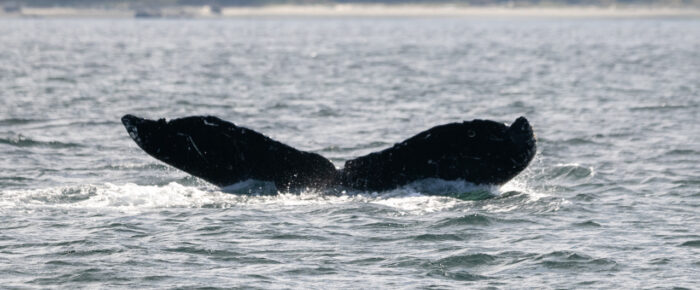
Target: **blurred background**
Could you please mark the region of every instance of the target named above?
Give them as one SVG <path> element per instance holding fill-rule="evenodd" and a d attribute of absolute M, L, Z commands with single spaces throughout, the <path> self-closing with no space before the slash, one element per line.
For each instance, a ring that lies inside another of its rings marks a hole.
<path fill-rule="evenodd" d="M 505 0 L 149 0 L 145 1 L 125 0 L 0 0 L 0 5 L 6 15 L 44 16 L 71 15 L 104 15 L 108 9 L 114 15 L 142 17 L 215 17 L 262 13 L 258 11 L 240 10 L 248 8 L 267 8 L 276 7 L 275 14 L 285 13 L 306 14 L 368 14 L 387 13 L 400 15 L 407 14 L 463 14 L 467 11 L 459 11 L 469 8 L 564 8 L 568 7 L 589 8 L 622 9 L 669 9 L 700 8 L 700 0 Z M 386 11 L 382 6 L 404 6 L 404 11 Z M 280 11 L 280 6 L 294 6 L 297 8 Z M 63 8 L 64 10 L 47 11 L 46 8 Z M 64 8 L 74 8 L 82 11 L 69 11 Z M 407 10 L 406 5 L 415 8 Z M 358 11 L 358 6 L 366 8 Z M 367 7 L 372 7 L 371 11 L 367 11 Z"/>

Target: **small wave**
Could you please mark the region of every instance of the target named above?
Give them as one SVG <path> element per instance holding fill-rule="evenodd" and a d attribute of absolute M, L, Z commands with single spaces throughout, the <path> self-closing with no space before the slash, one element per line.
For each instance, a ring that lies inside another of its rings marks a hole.
<path fill-rule="evenodd" d="M 440 220 L 433 226 L 436 228 L 456 227 L 471 226 L 489 226 L 495 223 L 507 224 L 520 223 L 533 223 L 532 221 L 525 219 L 508 219 L 500 218 L 483 214 L 470 214 L 457 217 L 453 217 Z"/>
<path fill-rule="evenodd" d="M 461 281 L 474 281 L 488 279 L 490 278 L 488 276 L 480 275 L 465 270 L 467 269 L 472 270 L 479 267 L 495 265 L 499 259 L 497 257 L 483 253 L 473 253 L 471 254 L 455 255 L 443 258 L 438 260 L 421 263 L 421 266 L 432 270 L 428 272 L 428 276 L 436 276 Z"/>
<path fill-rule="evenodd" d="M 368 258 L 362 258 L 349 261 L 347 264 L 356 265 L 366 266 L 373 265 L 386 261 L 387 258 L 383 257 L 372 257 Z"/>
<path fill-rule="evenodd" d="M 302 267 L 304 266 L 290 270 L 287 270 L 282 272 L 283 275 L 300 276 L 310 276 L 329 275 L 333 275 L 338 273 L 338 269 L 334 268 L 318 266 L 319 267 Z"/>
<path fill-rule="evenodd" d="M 218 109 L 233 108 L 232 106 L 225 104 L 215 104 L 205 103 L 193 102 L 186 100 L 178 100 L 176 103 L 177 105 L 198 108 L 205 108 Z"/>
<path fill-rule="evenodd" d="M 587 138 L 579 137 L 575 138 L 573 138 L 565 140 L 562 142 L 563 144 L 572 145 L 595 145 L 599 144 L 599 143 Z"/>
<path fill-rule="evenodd" d="M 475 274 L 465 271 L 447 271 L 442 269 L 438 269 L 429 272 L 427 276 L 436 277 L 441 277 L 448 278 L 453 280 L 462 281 L 475 281 L 489 279 L 489 277 L 481 275 Z"/>
<path fill-rule="evenodd" d="M 121 122 L 110 120 L 98 120 L 88 119 L 86 120 L 74 121 L 64 125 L 67 127 L 79 127 L 98 126 L 108 126 L 121 125 Z"/>
<path fill-rule="evenodd" d="M 573 226 L 576 227 L 601 227 L 601 225 L 600 224 L 593 221 L 584 221 L 586 222 L 574 223 Z"/>
<path fill-rule="evenodd" d="M 417 236 L 413 237 L 413 240 L 418 241 L 429 241 L 433 242 L 438 241 L 461 241 L 465 240 L 465 238 L 455 234 L 422 234 Z"/>
<path fill-rule="evenodd" d="M 4 187 L 7 188 L 7 187 L 20 186 L 27 184 L 33 181 L 33 179 L 24 177 L 11 176 L 9 177 L 0 177 L 0 188 Z"/>
<path fill-rule="evenodd" d="M 45 121 L 43 120 L 37 119 L 33 119 L 13 118 L 7 118 L 9 119 L 4 119 L 0 120 L 0 126 L 5 126 L 22 125 Z"/>
<path fill-rule="evenodd" d="M 374 223 L 370 223 L 362 225 L 361 227 L 365 228 L 376 229 L 395 229 L 406 228 L 408 225 L 404 223 L 386 222 L 372 222 Z"/>
<path fill-rule="evenodd" d="M 38 243 L 25 242 L 13 244 L 8 244 L 0 246 L 0 249 L 8 249 L 23 248 L 46 247 L 53 247 L 76 246 L 93 246 L 97 244 L 96 242 L 90 241 L 86 239 L 82 239 L 78 240 L 72 240 L 56 242 L 36 242 Z M 9 228 L 6 227 L 2 229 L 8 230 L 9 229 L 13 229 L 13 227 Z"/>
<path fill-rule="evenodd" d="M 17 176 L 1 177 L 0 175 L 0 182 L 3 181 L 24 181 L 26 182 L 31 181 L 34 179 L 23 177 Z"/>
<path fill-rule="evenodd" d="M 125 251 L 125 249 L 119 247 L 113 248 L 99 248 L 80 250 L 73 249 L 63 252 L 63 255 L 67 256 L 71 256 L 80 257 L 97 255 L 98 256 L 106 256 L 114 254 L 121 253 Z"/>
<path fill-rule="evenodd" d="M 52 265 L 61 267 L 74 266 L 72 267 L 79 266 L 88 266 L 88 264 L 84 263 L 76 262 L 72 262 L 61 260 L 50 260 L 44 264 L 48 265 Z"/>
<path fill-rule="evenodd" d="M 660 104 L 662 105 L 639 106 L 635 107 L 632 107 L 628 110 L 633 111 L 668 111 L 672 110 L 689 109 L 698 107 L 698 105 L 696 104 L 678 105 Z"/>
<path fill-rule="evenodd" d="M 436 224 L 436 228 L 440 228 L 456 226 L 469 225 L 474 225 L 485 226 L 489 225 L 494 221 L 493 218 L 484 215 L 478 214 L 472 214 L 454 218 L 450 218 L 440 221 Z"/>
<path fill-rule="evenodd" d="M 56 149 L 74 148 L 78 147 L 82 147 L 83 145 L 75 143 L 67 143 L 55 141 L 40 141 L 29 138 L 20 134 L 16 136 L 12 137 L 0 138 L 0 144 L 4 144 L 13 146 L 18 147 L 44 147 Z"/>
<path fill-rule="evenodd" d="M 56 286 L 57 285 L 73 283 L 102 283 L 106 280 L 114 282 L 126 282 L 131 280 L 131 278 L 121 277 L 112 272 L 96 268 L 90 268 L 86 269 L 82 269 L 74 273 L 58 275 L 53 277 L 43 278 L 38 278 L 28 281 L 29 284 L 48 285 Z"/>
<path fill-rule="evenodd" d="M 287 234 L 276 234 L 269 236 L 269 239 L 274 240 L 290 240 L 311 241 L 325 241 L 330 240 L 326 237 L 325 237 L 317 235 L 295 234 L 285 233 Z"/>
<path fill-rule="evenodd" d="M 614 260 L 605 258 L 596 258 L 583 254 L 571 251 L 555 251 L 545 254 L 539 255 L 533 259 L 539 264 L 551 269 L 584 269 L 589 268 L 592 270 L 612 270 L 617 264 Z"/>
<path fill-rule="evenodd" d="M 111 223 L 105 226 L 99 225 L 101 226 L 96 227 L 96 229 L 100 229 L 104 230 L 108 232 L 117 232 L 124 233 L 139 234 L 144 234 L 146 233 L 146 229 L 137 226 L 132 224 L 116 222 L 117 223 Z"/>
<path fill-rule="evenodd" d="M 182 253 L 200 255 L 218 257 L 232 257 L 244 256 L 241 253 L 228 250 L 210 249 L 203 248 L 199 247 L 189 246 L 180 246 L 182 247 L 171 248 L 167 248 L 163 250 L 167 252 Z"/>
<path fill-rule="evenodd" d="M 65 83 L 74 84 L 77 82 L 75 78 L 68 77 L 62 76 L 57 76 L 53 77 L 50 77 L 46 78 L 46 81 L 51 82 L 61 82 Z"/>
<path fill-rule="evenodd" d="M 577 137 L 566 139 L 551 139 L 544 137 L 539 137 L 539 135 L 537 139 L 538 143 L 549 144 L 560 146 L 566 145 L 573 146 L 581 145 L 584 146 L 603 146 L 607 143 L 596 142 L 592 136 L 581 137 Z M 594 137 L 601 137 L 604 135 L 597 135 Z"/>
<path fill-rule="evenodd" d="M 580 193 L 573 197 L 577 200 L 585 201 L 589 202 L 594 200 L 598 198 L 599 197 L 595 194 L 591 193 Z"/>
<path fill-rule="evenodd" d="M 498 259 L 492 255 L 481 253 L 474 253 L 476 254 L 458 255 L 452 256 L 441 259 L 435 262 L 435 263 L 445 267 L 474 267 L 487 265 L 492 264 Z"/>
<path fill-rule="evenodd" d="M 315 111 L 311 113 L 311 116 L 319 117 L 323 118 L 324 117 L 336 117 L 340 115 L 340 114 L 339 110 L 326 106 L 320 106 L 322 107 L 316 109 Z"/>
<path fill-rule="evenodd" d="M 687 241 L 681 244 L 680 245 L 680 246 L 687 247 L 700 248 L 700 240 L 690 240 L 692 241 Z"/>
<path fill-rule="evenodd" d="M 675 150 L 671 150 L 665 153 L 665 155 L 672 155 L 687 156 L 685 155 L 695 156 L 700 155 L 700 151 L 688 149 L 673 149 Z"/>
<path fill-rule="evenodd" d="M 656 265 L 666 265 L 672 262 L 672 259 L 666 258 L 653 258 L 649 263 L 649 264 Z"/>
<path fill-rule="evenodd" d="M 576 163 L 570 164 L 559 164 L 553 167 L 549 168 L 545 170 L 545 177 L 553 179 L 558 179 L 577 180 L 586 179 L 595 176 L 595 171 L 592 167 L 588 167 L 582 166 Z"/>

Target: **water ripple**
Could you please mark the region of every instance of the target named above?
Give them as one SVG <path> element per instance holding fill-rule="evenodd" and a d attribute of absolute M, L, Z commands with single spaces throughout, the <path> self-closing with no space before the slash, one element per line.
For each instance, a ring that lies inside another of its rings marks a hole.
<path fill-rule="evenodd" d="M 614 260 L 605 258 L 596 258 L 583 254 L 571 251 L 555 251 L 545 254 L 539 255 L 533 259 L 539 265 L 552 269 L 573 269 L 584 270 L 607 271 L 614 270 L 617 264 Z"/>
<path fill-rule="evenodd" d="M 20 134 L 13 137 L 0 138 L 0 144 L 3 144 L 22 148 L 27 147 L 43 147 L 55 149 L 66 149 L 83 147 L 83 145 L 75 143 L 68 143 L 56 141 L 40 141 L 29 138 Z"/>

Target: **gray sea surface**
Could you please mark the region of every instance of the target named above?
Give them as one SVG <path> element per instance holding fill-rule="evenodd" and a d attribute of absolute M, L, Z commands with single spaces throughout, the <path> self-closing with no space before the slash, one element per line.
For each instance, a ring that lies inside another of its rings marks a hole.
<path fill-rule="evenodd" d="M 263 17 L 211 20 L 0 19 L 0 284 L 0 288 L 386 288 L 697 288 L 700 283 L 700 19 L 426 18 L 326 18 Z M 424 180 L 386 192 L 280 192 L 253 181 L 222 190 L 156 160 L 137 148 L 119 121 L 127 113 L 150 118 L 175 118 L 190 115 L 214 115 L 261 132 L 288 145 L 327 156 L 340 168 L 346 160 L 382 149 L 438 124 L 487 118 L 508 124 L 521 115 L 529 119 L 537 134 L 538 154 L 527 170 L 502 187 L 476 186 L 463 181 Z"/>

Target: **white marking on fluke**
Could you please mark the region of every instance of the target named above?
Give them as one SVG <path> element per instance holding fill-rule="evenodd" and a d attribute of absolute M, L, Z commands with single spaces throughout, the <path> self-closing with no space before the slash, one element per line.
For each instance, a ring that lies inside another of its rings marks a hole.
<path fill-rule="evenodd" d="M 132 126 L 132 127 L 129 128 L 128 132 L 131 138 L 137 142 L 139 144 L 141 144 L 140 138 L 138 135 L 137 128 Z"/>
<path fill-rule="evenodd" d="M 199 155 L 203 158 L 205 158 L 204 154 L 201 152 L 191 137 L 192 136 L 187 136 L 188 141 L 190 142 Z"/>
<path fill-rule="evenodd" d="M 208 122 L 206 119 L 203 119 L 203 123 L 206 125 L 210 126 L 214 126 L 218 127 L 219 125 L 217 124 Z"/>

